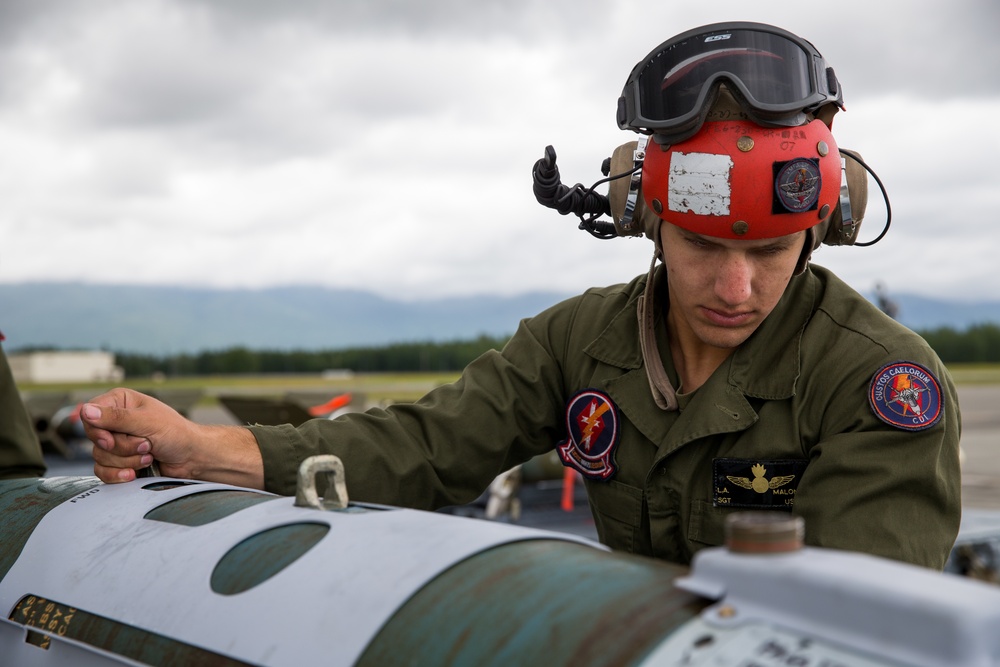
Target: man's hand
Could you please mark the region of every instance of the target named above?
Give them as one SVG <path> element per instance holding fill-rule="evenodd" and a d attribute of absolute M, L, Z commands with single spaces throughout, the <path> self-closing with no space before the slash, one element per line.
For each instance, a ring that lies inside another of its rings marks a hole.
<path fill-rule="evenodd" d="M 171 477 L 205 479 L 255 488 L 263 488 L 263 464 L 255 440 L 249 430 L 239 427 L 201 425 L 190 421 L 162 402 L 130 389 L 118 388 L 99 396 L 82 406 L 80 415 L 88 438 L 94 443 L 93 453 L 95 475 L 107 483 L 127 482 L 136 478 L 136 470 L 149 466 L 156 459 L 162 475 Z"/>
<path fill-rule="evenodd" d="M 119 388 L 102 395 L 83 405 L 80 413 L 87 436 L 94 444 L 95 474 L 106 483 L 130 481 L 135 478 L 137 469 L 148 467 L 155 458 L 160 462 L 162 474 L 177 477 L 192 477 L 191 471 L 184 465 L 188 455 L 183 450 L 192 440 L 191 430 L 194 425 L 170 407 L 155 399 L 132 390 Z"/>

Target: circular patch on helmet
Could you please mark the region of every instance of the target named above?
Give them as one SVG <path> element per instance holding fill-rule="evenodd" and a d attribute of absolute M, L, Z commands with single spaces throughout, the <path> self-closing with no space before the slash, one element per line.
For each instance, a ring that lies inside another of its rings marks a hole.
<path fill-rule="evenodd" d="M 914 362 L 898 361 L 886 365 L 874 374 L 869 389 L 869 403 L 876 416 L 889 425 L 905 430 L 917 431 L 929 428 L 939 421 L 943 413 L 942 395 L 939 382 L 929 370 Z"/>
<path fill-rule="evenodd" d="M 774 163 L 775 181 L 775 213 L 786 212 L 797 213 L 815 209 L 819 199 L 822 183 L 819 165 L 815 159 L 799 158 L 790 161 Z"/>
<path fill-rule="evenodd" d="M 611 478 L 616 471 L 615 454 L 620 436 L 618 408 L 605 393 L 591 389 L 586 389 L 575 394 L 566 405 L 566 421 L 568 437 L 557 445 L 557 451 L 563 464 L 576 470 L 589 479 L 605 481 Z"/>

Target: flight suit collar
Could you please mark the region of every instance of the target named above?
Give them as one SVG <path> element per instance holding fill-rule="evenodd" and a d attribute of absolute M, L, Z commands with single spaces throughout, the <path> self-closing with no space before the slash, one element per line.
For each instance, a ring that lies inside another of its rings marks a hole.
<path fill-rule="evenodd" d="M 584 350 L 587 355 L 598 361 L 626 370 L 640 369 L 643 365 L 639 336 L 637 313 L 638 301 L 642 294 L 645 283 L 644 278 L 632 282 L 633 291 L 625 306 L 615 315 L 604 329 Z"/>
<path fill-rule="evenodd" d="M 643 361 L 639 335 L 638 302 L 643 293 L 647 277 L 643 276 L 630 284 L 631 294 L 626 304 L 610 321 L 600 334 L 584 349 L 584 353 L 598 361 L 620 370 L 620 373 L 609 373 L 598 388 L 606 392 L 619 409 L 649 440 L 659 443 L 665 438 L 677 413 L 665 413 L 655 404 Z M 660 341 L 661 349 L 666 349 L 665 329 L 662 325 L 662 311 L 656 312 L 657 334 L 664 333 Z M 673 368 L 667 353 L 668 373 Z"/>
<path fill-rule="evenodd" d="M 747 428 L 756 421 L 757 415 L 746 397 L 770 400 L 786 399 L 794 395 L 801 364 L 800 344 L 804 328 L 814 310 L 818 291 L 818 279 L 808 270 L 792 279 L 776 307 L 758 329 L 711 377 L 697 394 L 714 394 L 712 403 L 717 409 L 697 416 L 685 414 L 685 422 L 692 418 L 702 422 L 694 430 L 706 429 L 713 432 L 730 432 Z M 653 442 L 663 444 L 676 421 L 677 413 L 666 413 L 655 405 L 643 364 L 636 307 L 646 279 L 634 282 L 634 291 L 627 304 L 586 348 L 585 353 L 597 360 L 621 369 L 623 373 L 606 381 L 604 389 L 628 418 Z M 662 307 L 656 314 L 658 339 L 665 368 L 674 382 L 678 379 L 667 347 Z M 665 303 L 666 273 L 661 264 L 656 273 L 658 302 Z M 671 449 L 684 443 L 678 441 Z"/>
<path fill-rule="evenodd" d="M 729 380 L 731 384 L 741 389 L 745 395 L 768 400 L 778 400 L 792 397 L 801 371 L 801 339 L 806 325 L 814 312 L 819 291 L 818 279 L 808 270 L 792 279 L 776 307 L 749 339 L 732 355 L 729 370 Z"/>

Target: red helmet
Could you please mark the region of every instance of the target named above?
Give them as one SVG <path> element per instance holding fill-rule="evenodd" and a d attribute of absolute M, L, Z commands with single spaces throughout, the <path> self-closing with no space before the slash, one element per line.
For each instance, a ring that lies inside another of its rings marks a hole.
<path fill-rule="evenodd" d="M 758 239 L 780 237 L 811 228 L 827 219 L 839 204 L 841 184 L 841 161 L 838 148 L 828 126 L 819 119 L 797 127 L 766 128 L 745 120 L 706 122 L 695 136 L 675 145 L 660 145 L 651 140 L 645 151 L 640 188 L 646 206 L 660 218 L 687 230 L 708 236 L 735 239 Z"/>

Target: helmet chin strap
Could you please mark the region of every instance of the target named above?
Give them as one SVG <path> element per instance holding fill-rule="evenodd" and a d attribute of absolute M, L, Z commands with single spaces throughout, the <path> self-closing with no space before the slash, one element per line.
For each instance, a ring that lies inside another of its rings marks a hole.
<path fill-rule="evenodd" d="M 665 411 L 676 411 L 678 407 L 675 390 L 670 381 L 662 362 L 656 339 L 655 316 L 655 284 L 654 276 L 657 260 L 661 255 L 659 233 L 657 226 L 654 241 L 654 252 L 643 294 L 638 301 L 637 313 L 639 328 L 640 346 L 651 391 L 654 401 L 658 407 Z"/>

